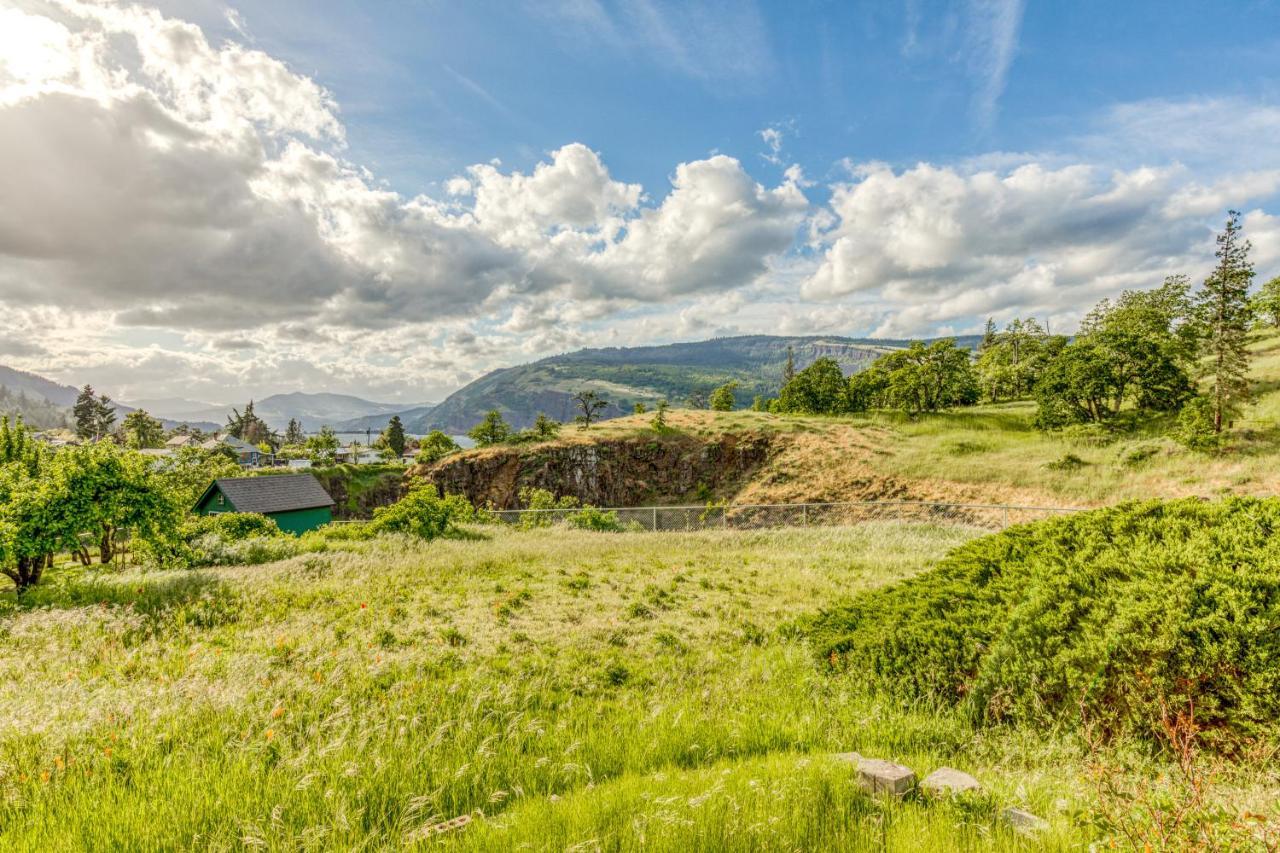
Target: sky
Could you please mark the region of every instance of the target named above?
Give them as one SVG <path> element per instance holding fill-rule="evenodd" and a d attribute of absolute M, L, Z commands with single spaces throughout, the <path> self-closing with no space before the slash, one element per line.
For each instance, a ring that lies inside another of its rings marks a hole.
<path fill-rule="evenodd" d="M 65 0 L 0 0 L 0 363 L 76 385 L 90 382 L 124 400 L 179 398 L 227 404 L 282 391 L 329 391 L 406 404 L 437 399 L 490 370 L 588 346 L 624 346 L 756 333 L 905 337 L 979 332 L 986 320 L 1035 316 L 1068 333 L 1097 300 L 1183 273 L 1202 280 L 1227 209 L 1240 209 L 1261 282 L 1280 270 L 1280 2 L 1127 2 L 989 0 L 834 2 L 606 0 L 407 0 L 392 2 L 157 0 L 156 5 Z"/>

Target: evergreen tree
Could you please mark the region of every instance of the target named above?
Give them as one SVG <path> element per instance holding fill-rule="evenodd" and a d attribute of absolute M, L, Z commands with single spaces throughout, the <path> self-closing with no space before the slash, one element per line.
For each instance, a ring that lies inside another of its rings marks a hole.
<path fill-rule="evenodd" d="M 668 428 L 666 420 L 666 414 L 669 407 L 668 403 L 665 399 L 658 402 L 652 422 L 652 426 L 655 431 L 660 433 L 666 431 Z"/>
<path fill-rule="evenodd" d="M 272 448 L 278 443 L 279 438 L 261 418 L 254 412 L 254 404 L 251 399 L 245 407 L 243 413 L 233 408 L 233 414 L 228 416 L 227 431 L 229 435 L 253 445 L 266 444 Z"/>
<path fill-rule="evenodd" d="M 111 434 L 114 428 L 116 419 L 116 411 L 110 396 L 102 395 L 96 401 L 94 418 L 95 426 L 94 438 L 101 439 Z"/>
<path fill-rule="evenodd" d="M 398 458 L 404 453 L 406 441 L 403 425 L 398 415 L 393 415 L 383 435 L 386 445 L 394 454 Z"/>
<path fill-rule="evenodd" d="M 82 439 L 91 439 L 96 437 L 98 424 L 98 401 L 95 393 L 91 386 L 87 384 L 80 391 L 72 410 L 75 422 L 76 435 Z"/>
<path fill-rule="evenodd" d="M 1248 294 L 1254 272 L 1248 257 L 1251 247 L 1250 241 L 1242 239 L 1240 213 L 1229 210 L 1225 229 L 1217 236 L 1217 265 L 1206 281 L 1196 300 L 1196 311 L 1202 335 L 1201 353 L 1205 360 L 1204 374 L 1210 385 L 1208 394 L 1215 432 L 1220 434 L 1247 397 L 1248 352 L 1246 346 L 1249 326 L 1252 314 Z"/>
<path fill-rule="evenodd" d="M 137 410 L 126 415 L 122 427 L 126 445 L 134 449 L 155 448 L 160 447 L 164 441 L 164 431 L 162 423 L 144 410 Z"/>
<path fill-rule="evenodd" d="M 300 445 L 304 444 L 306 437 L 302 426 L 298 420 L 291 418 L 287 426 L 283 442 L 287 445 Z"/>
<path fill-rule="evenodd" d="M 983 352 L 996 343 L 997 337 L 996 325 L 993 318 L 988 317 L 985 325 L 983 337 L 979 345 L 979 352 Z"/>
<path fill-rule="evenodd" d="M 789 383 L 796 375 L 794 359 L 794 350 L 792 346 L 788 345 L 786 353 L 786 360 L 783 368 L 782 375 L 783 385 Z"/>

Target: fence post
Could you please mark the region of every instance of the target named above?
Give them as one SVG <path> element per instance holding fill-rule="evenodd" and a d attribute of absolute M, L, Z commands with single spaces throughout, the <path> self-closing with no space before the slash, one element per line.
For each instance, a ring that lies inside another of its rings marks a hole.
<path fill-rule="evenodd" d="M 652 508 L 652 531 L 656 532 L 658 528 L 658 523 L 657 519 L 658 515 L 658 510 L 656 506 Z"/>
<path fill-rule="evenodd" d="M 1002 529 L 1009 527 L 1008 518 L 1008 506 L 1002 508 Z"/>
<path fill-rule="evenodd" d="M 805 503 L 802 507 L 802 526 L 807 527 L 808 523 L 807 516 L 807 509 L 808 505 Z"/>

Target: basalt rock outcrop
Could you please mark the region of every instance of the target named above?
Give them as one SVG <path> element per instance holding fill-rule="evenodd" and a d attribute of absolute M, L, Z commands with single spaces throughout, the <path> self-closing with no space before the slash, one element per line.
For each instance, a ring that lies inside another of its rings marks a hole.
<path fill-rule="evenodd" d="M 409 476 L 427 479 L 445 493 L 463 495 L 475 504 L 500 509 L 520 508 L 519 491 L 525 487 L 545 489 L 558 496 L 571 496 L 595 506 L 627 506 L 688 501 L 698 502 L 731 494 L 769 459 L 775 437 L 758 433 L 736 433 L 703 439 L 685 434 L 615 437 L 588 442 L 567 441 L 521 446 L 505 446 L 453 455 L 435 464 L 411 469 Z"/>

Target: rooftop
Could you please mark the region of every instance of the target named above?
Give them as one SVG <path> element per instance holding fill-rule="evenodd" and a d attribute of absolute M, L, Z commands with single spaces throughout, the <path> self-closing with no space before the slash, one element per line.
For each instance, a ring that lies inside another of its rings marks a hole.
<path fill-rule="evenodd" d="M 215 481 L 196 504 L 201 505 L 215 487 L 224 494 L 237 511 L 263 514 L 333 506 L 334 501 L 315 477 L 309 474 L 269 475 L 256 477 L 222 478 Z"/>

